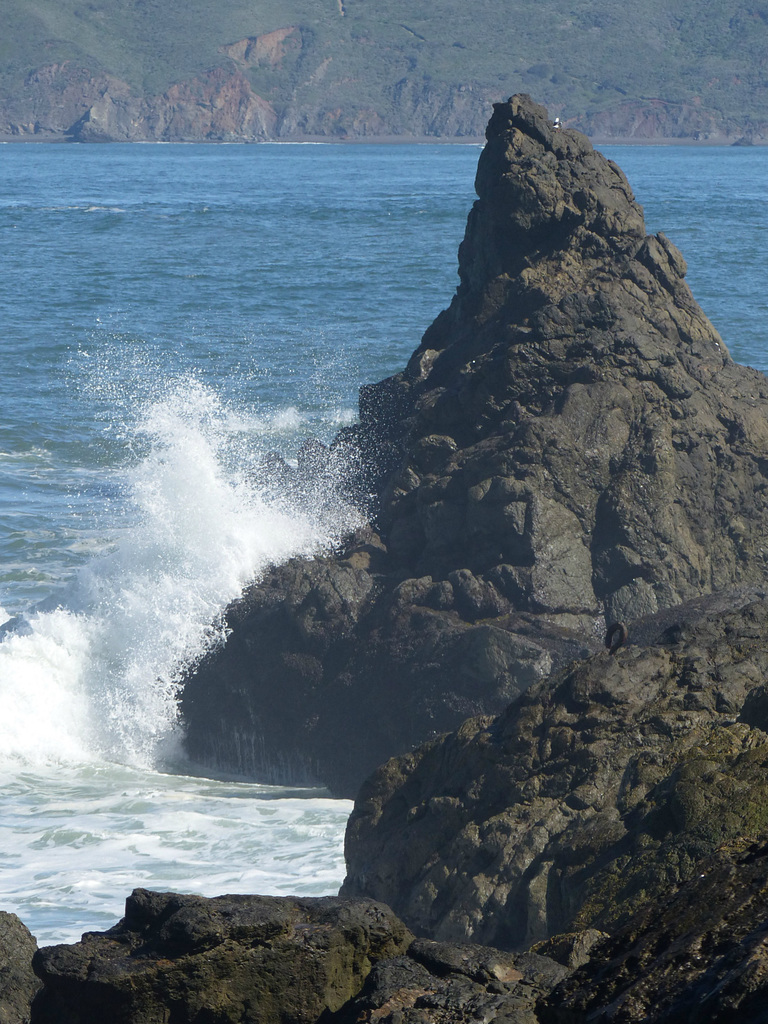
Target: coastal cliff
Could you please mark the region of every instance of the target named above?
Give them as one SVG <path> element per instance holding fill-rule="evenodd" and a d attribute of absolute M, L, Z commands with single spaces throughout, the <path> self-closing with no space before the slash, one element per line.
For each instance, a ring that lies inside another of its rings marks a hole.
<path fill-rule="evenodd" d="M 77 142 L 226 141 L 261 142 L 275 137 L 277 116 L 271 105 L 255 93 L 242 71 L 218 68 L 171 87 L 162 94 L 152 97 L 137 96 L 124 81 L 102 72 L 91 73 L 68 62 L 43 66 L 28 76 L 23 95 L 13 100 L 5 110 L 5 132 L 12 137 L 24 138 L 64 136 Z"/>
<path fill-rule="evenodd" d="M 88 142 L 234 142 L 367 141 L 472 140 L 482 138 L 487 108 L 498 90 L 482 83 L 444 83 L 425 77 L 409 77 L 394 82 L 380 99 L 369 104 L 329 105 L 318 99 L 280 99 L 259 94 L 250 76 L 255 64 L 280 65 L 294 40 L 301 46 L 301 33 L 293 26 L 221 47 L 229 62 L 175 82 L 161 92 L 150 94 L 134 90 L 126 81 L 101 69 L 90 70 L 68 60 L 44 64 L 27 74 L 20 92 L 0 102 L 0 139 Z M 660 99 L 625 99 L 604 110 L 587 111 L 570 118 L 570 124 L 598 140 L 645 143 L 659 140 L 727 144 L 764 143 L 768 137 L 768 120 L 725 117 L 716 109 Z M 321 64 L 315 73 L 322 80 L 326 68 Z"/>
<path fill-rule="evenodd" d="M 708 594 L 762 584 L 766 577 L 768 383 L 761 373 L 735 364 L 684 282 L 685 261 L 667 237 L 645 235 L 643 215 L 622 172 L 577 132 L 556 129 L 544 109 L 521 96 L 495 107 L 475 181 L 478 194 L 459 253 L 460 285 L 450 307 L 437 318 L 403 372 L 361 391 L 359 426 L 341 433 L 328 453 L 316 448 L 306 471 L 323 472 L 323 460 L 348 460 L 350 493 L 368 509 L 370 524 L 335 555 L 271 569 L 228 613 L 229 640 L 187 680 L 183 700 L 188 752 L 198 761 L 276 781 L 319 781 L 350 797 L 376 765 L 478 714 L 500 714 L 517 695 L 569 662 L 601 649 L 607 626 L 621 619 L 636 634 L 639 623 Z"/>
<path fill-rule="evenodd" d="M 263 95 L 254 86 L 253 73 L 266 66 L 275 73 L 301 49 L 304 41 L 300 29 L 291 26 L 221 47 L 227 62 L 176 81 L 157 94 L 138 90 L 118 76 L 68 60 L 43 64 L 27 74 L 20 89 L 4 100 L 0 94 L 0 139 L 88 142 L 240 142 L 291 141 L 440 140 L 466 141 L 482 138 L 487 110 L 498 90 L 480 82 L 438 82 L 427 76 L 410 76 L 391 83 L 380 97 L 367 104 L 357 102 L 325 103 L 324 97 Z M 768 119 L 726 117 L 718 110 L 688 101 L 623 99 L 608 108 L 584 111 L 570 118 L 568 122 L 595 139 L 639 142 L 662 141 L 763 144 L 768 138 Z M 329 61 L 327 57 L 310 77 L 309 85 L 324 78 Z"/>
<path fill-rule="evenodd" d="M 768 18 L 761 6 L 680 1 L 674 8 L 648 0 L 620 8 L 608 0 L 591 0 L 577 9 L 556 0 L 532 6 L 519 0 L 468 8 L 457 0 L 415 10 L 404 0 L 382 0 L 374 5 L 354 1 L 282 0 L 280 4 L 167 0 L 163 5 L 105 0 L 90 4 L 62 4 L 53 0 L 7 0 L 3 27 L 4 57 L 0 67 L 0 139 L 98 141 L 209 141 L 417 139 L 482 138 L 490 103 L 500 95 L 532 91 L 569 125 L 600 139 L 765 143 L 768 138 L 768 99 L 761 70 L 768 38 Z"/>

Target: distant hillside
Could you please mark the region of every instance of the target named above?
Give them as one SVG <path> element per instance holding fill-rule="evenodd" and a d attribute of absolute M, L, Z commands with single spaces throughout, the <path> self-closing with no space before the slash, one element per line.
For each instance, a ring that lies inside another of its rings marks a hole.
<path fill-rule="evenodd" d="M 525 90 L 573 126 L 602 137 L 766 140 L 768 136 L 768 0 L 646 0 L 631 6 L 611 0 L 477 0 L 473 3 L 446 0 L 415 6 L 400 0 L 100 0 L 4 0 L 0 42 L 0 136 L 135 140 L 253 140 L 313 137 L 467 137 L 482 135 L 491 102 Z"/>

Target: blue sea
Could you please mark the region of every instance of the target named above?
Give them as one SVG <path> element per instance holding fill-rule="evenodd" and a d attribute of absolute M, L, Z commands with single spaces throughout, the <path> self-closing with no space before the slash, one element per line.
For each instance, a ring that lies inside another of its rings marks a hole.
<path fill-rule="evenodd" d="M 320 791 L 295 791 L 249 781 L 201 778 L 185 760 L 176 718 L 182 674 L 222 633 L 222 611 L 264 567 L 294 555 L 327 550 L 357 521 L 357 512 L 335 496 L 303 506 L 260 488 L 254 469 L 263 453 L 277 450 L 290 460 L 308 435 L 326 439 L 355 419 L 357 388 L 399 370 L 457 286 L 457 250 L 473 195 L 478 146 L 240 145 L 0 145 L 0 390 L 0 783 L 3 835 L 0 851 L 0 908 L 18 913 L 43 945 L 115 924 L 133 886 L 201 893 L 246 892 L 316 895 L 335 892 L 343 877 L 343 831 L 351 806 Z M 627 174 L 646 213 L 648 231 L 665 231 L 689 261 L 689 285 L 737 360 L 767 369 L 768 149 L 648 146 L 605 148 Z"/>

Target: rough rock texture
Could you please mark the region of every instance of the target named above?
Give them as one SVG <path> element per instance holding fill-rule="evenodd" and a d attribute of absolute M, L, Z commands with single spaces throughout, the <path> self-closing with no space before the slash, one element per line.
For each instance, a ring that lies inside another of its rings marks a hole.
<path fill-rule="evenodd" d="M 768 833 L 764 832 L 756 843 L 735 842 L 724 846 L 710 859 L 700 864 L 695 877 L 663 903 L 647 905 L 617 936 L 594 949 L 591 960 L 538 1006 L 540 1024 L 581 1024 L 585 1021 L 618 1024 L 678 1024 L 763 1024 L 768 1018 L 768 889 Z"/>
<path fill-rule="evenodd" d="M 584 960 L 563 955 L 564 947 L 588 949 L 595 938 L 569 943 L 567 936 L 553 952 L 515 954 L 491 948 L 416 940 L 385 906 L 367 901 L 230 896 L 211 899 L 135 890 L 126 903 L 126 918 L 106 933 L 87 933 L 80 943 L 42 948 L 33 960 L 44 985 L 32 1008 L 32 1024 L 193 1024 L 316 1024 L 460 1024 L 492 1019 L 510 1024 L 536 1024 L 535 1006 Z M 20 1015 L 0 1018 L 14 1024 L 26 1019 Z"/>
<path fill-rule="evenodd" d="M 13 914 L 0 911 L 0 1024 L 27 1024 L 30 1017 L 30 1007 L 33 998 L 40 987 L 40 983 L 32 971 L 32 958 L 37 948 L 36 941 L 24 924 Z"/>
<path fill-rule="evenodd" d="M 46 985 L 33 1004 L 31 1024 L 129 1024 L 264 1024 L 271 1021 L 319 1024 L 547 1024 L 580 1024 L 584 1021 L 655 1024 L 765 1024 L 768 1001 L 768 962 L 765 951 L 768 832 L 763 831 L 756 842 L 730 841 L 698 865 L 694 877 L 666 899 L 644 905 L 613 938 L 594 929 L 558 935 L 519 954 L 484 946 L 411 939 L 403 924 L 382 905 L 240 896 L 213 899 L 136 891 L 127 902 L 125 920 L 107 933 L 86 935 L 79 944 L 41 949 L 34 962 Z M 11 1024 L 28 1021 L 28 995 L 0 1019 Z"/>
<path fill-rule="evenodd" d="M 70 61 L 40 67 L 28 75 L 22 95 L 18 95 L 3 113 L 8 122 L 0 125 L 0 132 L 22 137 L 40 135 L 44 137 L 63 135 L 80 142 L 133 141 L 263 141 L 275 137 L 277 116 L 270 103 L 255 94 L 242 71 L 215 68 L 204 75 L 174 85 L 159 96 L 136 96 L 125 82 L 105 73 L 91 73 Z"/>
<path fill-rule="evenodd" d="M 353 795 L 363 778 L 385 759 L 480 713 L 498 714 L 517 693 L 573 658 L 600 649 L 607 621 L 634 621 L 706 594 L 766 579 L 768 383 L 761 373 L 734 364 L 684 282 L 685 261 L 665 236 L 646 237 L 641 211 L 622 172 L 575 132 L 557 129 L 527 96 L 495 105 L 476 179 L 478 195 L 459 254 L 460 287 L 401 374 L 361 390 L 359 426 L 340 434 L 335 450 L 354 450 L 351 492 L 366 496 L 373 526 L 352 539 L 339 555 L 275 568 L 229 612 L 230 640 L 187 682 L 183 705 L 189 754 L 199 761 L 278 781 L 321 780 L 339 794 Z"/>
<path fill-rule="evenodd" d="M 536 1005 L 557 983 L 571 972 L 554 960 L 534 953 L 512 954 L 486 947 L 448 944 L 417 939 L 409 948 L 405 956 L 381 962 L 373 968 L 361 993 L 332 1018 L 333 1024 L 476 1024 L 480 1021 L 495 1021 L 499 1024 L 537 1024 Z"/>
<path fill-rule="evenodd" d="M 484 577 L 500 565 L 512 566 L 517 593 L 509 583 L 504 593 L 518 606 L 571 617 L 605 610 L 608 619 L 632 619 L 741 581 L 763 579 L 767 568 L 762 541 L 766 519 L 764 452 L 768 438 L 768 383 L 762 375 L 734 364 L 684 283 L 685 262 L 665 236 L 645 237 L 641 212 L 623 175 L 576 133 L 553 130 L 540 108 L 516 100 L 496 107 L 475 181 L 478 195 L 460 251 L 460 286 L 452 305 L 432 325 L 404 373 L 371 389 L 361 410 L 362 433 L 372 438 L 370 457 L 388 442 L 397 468 L 384 480 L 380 518 L 391 558 L 417 574 L 442 575 L 459 564 Z M 394 438 L 395 423 L 404 428 L 401 438 Z"/>
<path fill-rule="evenodd" d="M 347 832 L 348 875 L 341 893 L 385 900 L 416 933 L 447 941 L 475 941 L 515 950 L 558 933 L 589 928 L 612 932 L 642 907 L 662 897 L 698 872 L 697 864 L 724 843 L 764 832 L 768 824 L 768 602 L 764 597 L 735 612 L 703 616 L 695 623 L 670 628 L 650 647 L 629 646 L 576 663 L 554 678 L 531 688 L 497 719 L 469 719 L 457 732 L 382 766 L 361 790 Z"/>
<path fill-rule="evenodd" d="M 78 944 L 45 947 L 36 954 L 33 967 L 45 986 L 33 1005 L 33 1024 L 160 1024 L 164 1022 L 283 1024 L 313 1024 L 324 1011 L 336 1011 L 357 993 L 374 962 L 403 954 L 412 937 L 388 908 L 368 901 L 345 901 L 334 898 L 303 899 L 254 896 L 225 896 L 212 899 L 137 890 L 127 899 L 125 919 L 105 933 L 87 933 Z"/>
<path fill-rule="evenodd" d="M 353 797 L 363 777 L 396 751 L 409 749 L 429 737 L 449 730 L 469 715 L 500 711 L 530 683 L 547 675 L 556 657 L 571 658 L 586 650 L 583 639 L 527 615 L 490 617 L 490 621 L 465 620 L 454 608 L 453 582 L 380 576 L 359 565 L 359 549 L 348 558 L 295 561 L 272 571 L 229 612 L 228 623 L 232 631 L 225 648 L 210 658 L 186 684 L 183 699 L 189 753 L 200 762 L 232 768 L 268 781 L 298 783 L 321 780 L 339 794 Z M 450 574 L 459 586 L 482 588 L 505 610 L 509 605 L 466 570 Z"/>

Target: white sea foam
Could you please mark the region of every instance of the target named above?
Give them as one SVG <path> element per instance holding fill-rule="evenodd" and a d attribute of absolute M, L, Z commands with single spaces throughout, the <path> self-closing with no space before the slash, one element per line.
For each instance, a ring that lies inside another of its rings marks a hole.
<path fill-rule="evenodd" d="M 213 896 L 225 893 L 324 895 L 337 889 L 344 874 L 343 832 L 351 804 L 309 792 L 170 775 L 106 764 L 39 768 L 18 773 L 4 780 L 4 832 L 0 860 L 0 908 L 17 913 L 42 943 L 77 941 L 83 931 L 109 927 L 121 917 L 125 898 L 135 886 Z"/>
<path fill-rule="evenodd" d="M 294 405 L 278 411 L 263 424 L 269 431 L 280 432 L 299 429 L 305 421 L 298 409 Z"/>
<path fill-rule="evenodd" d="M 222 612 L 268 564 L 330 545 L 356 520 L 355 511 L 335 496 L 332 478 L 316 485 L 325 490 L 302 508 L 283 493 L 270 500 L 250 473 L 261 436 L 274 444 L 276 418 L 225 406 L 211 389 L 190 378 L 133 405 L 104 379 L 114 412 L 111 435 L 130 453 L 127 468 L 95 474 L 99 499 L 111 502 L 103 517 L 110 530 L 82 539 L 84 565 L 54 608 L 50 598 L 26 616 L 11 617 L 0 608 L 0 774 L 4 830 L 0 861 L 0 908 L 17 913 L 42 942 L 75 941 L 85 929 L 110 927 L 121 915 L 125 896 L 136 886 L 214 895 L 224 892 L 321 895 L 336 890 L 343 876 L 343 831 L 351 805 L 317 794 L 164 774 L 159 768 L 174 756 L 178 699 L 183 673 L 223 631 Z M 282 419 L 287 433 L 297 426 L 298 414 Z"/>
<path fill-rule="evenodd" d="M 208 387 L 189 379 L 148 403 L 137 417 L 134 440 L 144 453 L 124 473 L 120 493 L 127 495 L 126 525 L 114 534 L 110 550 L 86 563 L 59 608 L 29 614 L 22 630 L 9 631 L 0 645 L 0 756 L 31 764 L 107 760 L 147 768 L 168 755 L 175 733 L 180 685 L 185 667 L 195 662 L 222 633 L 222 611 L 263 568 L 297 554 L 308 554 L 332 543 L 357 520 L 355 510 L 331 494 L 298 507 L 283 496 L 272 502 L 232 457 L 232 429 L 243 427 Z"/>

